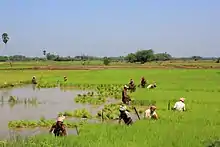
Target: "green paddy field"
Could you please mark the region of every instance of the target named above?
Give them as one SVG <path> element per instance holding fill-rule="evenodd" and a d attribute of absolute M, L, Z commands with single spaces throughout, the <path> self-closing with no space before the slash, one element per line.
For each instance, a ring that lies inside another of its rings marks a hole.
<path fill-rule="evenodd" d="M 56 138 L 52 135 L 38 135 L 25 140 L 20 140 L 13 142 L 1 141 L 0 146 L 19 147 L 103 147 L 142 147 L 146 146 L 151 147 L 204 147 L 211 143 L 220 139 L 220 71 L 215 69 L 134 69 L 117 69 L 95 70 L 18 70 L 14 71 L 8 70 L 0 70 L 0 83 L 1 87 L 5 83 L 17 83 L 20 81 L 30 81 L 33 75 L 44 82 L 51 83 L 55 83 L 59 80 L 63 80 L 63 76 L 68 76 L 68 83 L 83 84 L 127 84 L 131 78 L 134 80 L 136 84 L 139 84 L 140 79 L 143 75 L 150 83 L 155 81 L 157 83 L 158 87 L 152 90 L 137 88 L 136 92 L 132 94 L 132 98 L 136 100 L 156 100 L 157 112 L 160 118 L 156 121 L 146 120 L 137 120 L 134 125 L 129 127 L 121 125 L 107 123 L 97 124 L 85 124 L 80 130 L 80 136 L 70 135 L 64 138 Z M 186 107 L 187 111 L 182 113 L 174 112 L 167 110 L 168 101 L 170 100 L 172 105 L 181 97 L 185 97 Z"/>

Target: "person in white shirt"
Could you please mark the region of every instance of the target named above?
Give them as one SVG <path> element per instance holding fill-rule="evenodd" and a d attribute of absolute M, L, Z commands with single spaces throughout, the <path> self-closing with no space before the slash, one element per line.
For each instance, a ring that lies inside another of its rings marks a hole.
<path fill-rule="evenodd" d="M 151 106 L 150 108 L 146 110 L 144 114 L 144 118 L 153 119 L 158 119 L 158 116 L 156 112 L 156 106 Z"/>
<path fill-rule="evenodd" d="M 153 89 L 157 87 L 156 82 L 154 82 L 154 83 L 147 86 L 147 89 Z"/>
<path fill-rule="evenodd" d="M 186 100 L 184 98 L 180 98 L 180 100 L 179 101 L 175 103 L 174 107 L 172 108 L 173 110 L 184 111 L 186 110 L 184 101 Z"/>
<path fill-rule="evenodd" d="M 119 110 L 120 112 L 119 120 L 119 124 L 120 124 L 122 119 L 123 119 L 125 124 L 128 125 L 132 125 L 133 123 L 133 119 L 132 121 L 131 115 L 128 111 L 126 107 L 127 106 L 123 106 L 121 105 Z"/>

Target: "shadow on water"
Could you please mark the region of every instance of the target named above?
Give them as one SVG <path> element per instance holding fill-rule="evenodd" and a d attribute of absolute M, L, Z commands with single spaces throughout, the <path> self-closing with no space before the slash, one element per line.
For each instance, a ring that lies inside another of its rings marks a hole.
<path fill-rule="evenodd" d="M 8 129 L 8 122 L 12 120 L 26 120 L 24 119 L 33 120 L 39 120 L 43 115 L 47 119 L 55 119 L 59 112 L 63 112 L 69 110 L 73 110 L 85 108 L 93 115 L 96 115 L 97 112 L 104 107 L 104 104 L 99 106 L 94 107 L 94 106 L 86 104 L 79 104 L 74 102 L 74 98 L 79 94 L 85 94 L 89 91 L 75 90 L 66 90 L 64 91 L 57 88 L 33 89 L 33 85 L 28 85 L 24 87 L 15 88 L 11 89 L 0 89 L 0 95 L 2 102 L 0 108 L 0 116 L 4 118 L 0 118 L 0 138 L 5 138 L 6 134 L 8 135 L 10 131 Z M 10 96 L 15 96 L 22 100 L 23 99 L 33 97 L 37 99 L 37 100 L 42 103 L 34 106 L 27 104 L 15 104 L 13 105 L 7 102 Z M 33 129 L 21 129 L 19 134 L 25 135 L 26 134 L 32 134 Z M 38 129 L 40 132 L 44 133 L 44 132 L 48 133 L 48 128 L 47 130 L 43 129 Z M 68 129 L 70 134 L 76 134 L 75 130 Z M 108 100 L 106 104 L 116 102 L 116 100 Z M 72 118 L 73 121 L 77 121 L 80 119 Z M 97 121 L 95 120 L 91 120 L 92 122 Z"/>

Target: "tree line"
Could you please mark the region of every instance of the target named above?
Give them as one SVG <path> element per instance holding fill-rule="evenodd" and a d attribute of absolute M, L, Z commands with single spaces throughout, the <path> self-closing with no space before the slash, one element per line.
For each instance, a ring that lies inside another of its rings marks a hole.
<path fill-rule="evenodd" d="M 103 61 L 103 64 L 107 65 L 111 62 L 123 62 L 136 63 L 140 63 L 142 64 L 147 62 L 158 61 L 177 60 L 196 60 L 194 61 L 201 60 L 212 60 L 217 62 L 218 64 L 220 60 L 220 58 L 205 58 L 198 56 L 194 56 L 186 58 L 177 58 L 173 57 L 169 54 L 167 52 L 161 53 L 156 53 L 151 49 L 148 50 L 139 50 L 134 53 L 130 53 L 125 56 L 111 57 L 99 57 L 82 55 L 73 57 L 70 56 L 64 57 L 50 53 L 47 53 L 44 49 L 43 54 L 45 56 L 41 57 L 27 57 L 22 55 L 6 56 L 0 56 L 0 62 L 13 61 L 48 61 L 46 60 L 55 61 L 88 61 L 99 60 Z"/>

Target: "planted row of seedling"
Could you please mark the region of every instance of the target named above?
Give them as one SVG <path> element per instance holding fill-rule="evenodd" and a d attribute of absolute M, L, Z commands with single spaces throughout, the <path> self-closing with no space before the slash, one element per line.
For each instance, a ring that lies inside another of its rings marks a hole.
<path fill-rule="evenodd" d="M 17 120 L 9 121 L 8 126 L 10 128 L 30 128 L 43 127 L 47 127 L 47 128 L 52 126 L 55 122 L 55 120 L 47 120 L 43 118 L 39 119 L 41 120 Z M 79 121 L 81 122 L 74 122 L 66 120 L 65 119 L 64 123 L 67 127 L 68 128 L 75 128 L 75 126 L 81 126 L 86 123 L 88 122 L 85 120 Z"/>
<path fill-rule="evenodd" d="M 71 117 L 86 118 L 92 118 L 92 116 L 90 112 L 88 110 L 84 109 L 77 109 L 79 110 L 69 111 L 61 112 L 57 115 L 63 115 L 67 117 Z"/>

